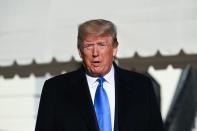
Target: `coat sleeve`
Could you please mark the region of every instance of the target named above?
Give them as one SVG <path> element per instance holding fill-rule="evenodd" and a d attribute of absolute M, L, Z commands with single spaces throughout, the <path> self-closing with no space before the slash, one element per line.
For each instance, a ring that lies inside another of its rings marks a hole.
<path fill-rule="evenodd" d="M 54 114 L 55 104 L 54 100 L 55 98 L 53 86 L 47 81 L 46 81 L 43 87 L 40 100 L 39 107 L 38 111 L 36 124 L 35 129 L 35 131 L 55 131 Z"/>

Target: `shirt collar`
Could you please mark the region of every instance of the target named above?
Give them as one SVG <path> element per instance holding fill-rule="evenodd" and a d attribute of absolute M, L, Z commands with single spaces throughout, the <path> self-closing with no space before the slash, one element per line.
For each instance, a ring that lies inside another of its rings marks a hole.
<path fill-rule="evenodd" d="M 110 84 L 111 80 L 112 82 L 114 78 L 114 67 L 112 63 L 112 66 L 110 70 L 107 74 L 103 76 L 105 78 L 106 82 Z M 89 85 L 92 85 L 95 84 L 98 77 L 94 77 L 90 76 L 87 74 L 86 73 L 86 77 Z M 90 86 L 90 87 L 91 87 L 92 86 Z"/>
<path fill-rule="evenodd" d="M 113 81 L 114 77 L 114 68 L 112 63 L 112 68 L 111 69 L 104 77 L 107 83 L 111 83 L 109 82 Z"/>

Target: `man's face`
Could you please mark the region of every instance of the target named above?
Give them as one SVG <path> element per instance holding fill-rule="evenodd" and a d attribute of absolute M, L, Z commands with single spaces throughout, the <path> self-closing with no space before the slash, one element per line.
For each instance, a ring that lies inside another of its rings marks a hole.
<path fill-rule="evenodd" d="M 82 58 L 83 62 L 84 65 L 90 75 L 95 76 L 103 75 L 107 74 L 110 70 L 112 65 L 113 59 L 117 52 L 117 47 L 112 46 L 113 42 L 112 37 L 108 35 L 97 36 L 87 35 L 86 36 L 83 41 L 79 50 L 80 57 Z"/>

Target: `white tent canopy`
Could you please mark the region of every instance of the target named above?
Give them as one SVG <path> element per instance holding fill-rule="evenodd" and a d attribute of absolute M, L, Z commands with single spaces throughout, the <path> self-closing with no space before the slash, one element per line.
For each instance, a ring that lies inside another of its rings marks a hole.
<path fill-rule="evenodd" d="M 135 0 L 116 0 L 118 1 L 110 0 L 107 1 L 103 0 L 96 1 L 88 0 L 83 1 L 73 0 L 0 0 L 0 66 L 6 66 L 10 65 L 15 61 L 20 64 L 27 64 L 31 63 L 33 59 L 38 63 L 43 63 L 50 62 L 53 57 L 60 61 L 69 61 L 73 56 L 76 60 L 80 60 L 76 47 L 77 35 L 77 26 L 82 22 L 90 19 L 101 18 L 111 20 L 117 25 L 118 31 L 118 39 L 120 44 L 118 54 L 118 58 L 128 57 L 132 57 L 136 51 L 142 56 L 153 56 L 159 50 L 164 55 L 173 55 L 178 54 L 181 49 L 188 54 L 197 54 L 197 17 L 196 13 L 197 9 L 197 1 L 191 0 L 170 0 L 162 1 L 148 0 L 150 1 L 142 0 L 141 1 Z"/>

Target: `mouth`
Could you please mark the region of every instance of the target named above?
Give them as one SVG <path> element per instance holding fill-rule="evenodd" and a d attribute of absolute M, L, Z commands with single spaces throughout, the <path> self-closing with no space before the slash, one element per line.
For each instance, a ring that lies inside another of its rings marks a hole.
<path fill-rule="evenodd" d="M 92 64 L 94 67 L 98 67 L 99 66 L 101 62 L 99 61 L 93 61 Z"/>

